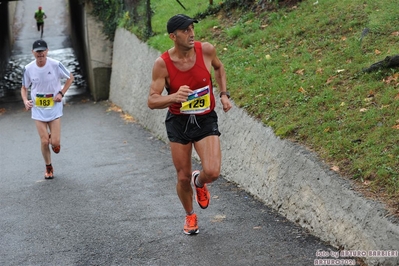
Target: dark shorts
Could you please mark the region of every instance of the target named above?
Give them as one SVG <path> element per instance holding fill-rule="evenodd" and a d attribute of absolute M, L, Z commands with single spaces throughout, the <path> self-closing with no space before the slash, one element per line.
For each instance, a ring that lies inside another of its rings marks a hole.
<path fill-rule="evenodd" d="M 218 129 L 218 119 L 217 115 L 215 111 L 211 111 L 210 113 L 203 115 L 174 115 L 168 111 L 165 122 L 168 138 L 170 142 L 175 142 L 183 144 L 187 144 L 191 142 L 196 142 L 208 136 L 215 135 L 220 136 L 221 134 Z"/>

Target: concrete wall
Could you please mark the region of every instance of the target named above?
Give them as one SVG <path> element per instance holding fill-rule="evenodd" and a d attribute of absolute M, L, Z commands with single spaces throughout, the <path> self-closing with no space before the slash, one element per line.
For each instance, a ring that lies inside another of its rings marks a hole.
<path fill-rule="evenodd" d="M 91 94 L 95 101 L 108 99 L 109 95 L 112 59 L 112 42 L 107 39 L 103 32 L 103 27 L 96 17 L 91 14 L 92 10 L 92 6 L 90 2 L 85 4 L 83 17 L 84 29 L 84 51 L 86 67 L 86 77 Z"/>
<path fill-rule="evenodd" d="M 17 4 L 17 1 L 13 1 L 15 2 L 8 2 L 8 15 L 9 23 L 8 21 L 9 31 L 9 43 L 10 47 L 13 47 L 14 43 L 15 36 L 14 35 L 14 30 L 13 28 L 15 16 Z"/>
<path fill-rule="evenodd" d="M 222 110 L 218 100 L 216 112 L 219 116 L 223 157 L 222 174 L 225 179 L 235 182 L 269 206 L 279 211 L 282 215 L 308 229 L 313 234 L 337 247 L 341 246 L 348 250 L 399 250 L 399 227 L 397 222 L 392 222 L 381 204 L 364 198 L 353 191 L 349 182 L 328 169 L 316 156 L 302 147 L 276 137 L 271 129 L 250 117 L 245 111 L 236 107 L 226 114 Z M 164 141 L 168 143 L 164 125 L 165 110 L 150 110 L 147 106 L 147 100 L 153 63 L 161 53 L 150 48 L 124 29 L 118 29 L 115 36 L 110 93 L 110 100 L 135 117 L 137 121 Z M 394 258 L 365 258 L 368 265 L 399 265 L 399 257 Z"/>

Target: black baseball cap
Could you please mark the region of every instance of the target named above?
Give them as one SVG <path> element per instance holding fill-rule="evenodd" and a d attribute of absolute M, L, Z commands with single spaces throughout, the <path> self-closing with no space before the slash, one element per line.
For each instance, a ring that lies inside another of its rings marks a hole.
<path fill-rule="evenodd" d="M 188 26 L 194 23 L 198 23 L 198 21 L 183 14 L 177 14 L 169 19 L 167 25 L 167 29 L 168 33 L 172 33 L 177 30 L 179 29 L 183 30 L 188 28 Z"/>
<path fill-rule="evenodd" d="M 37 51 L 43 51 L 48 49 L 47 43 L 43 40 L 37 40 L 33 43 L 32 48 L 32 50 L 36 52 Z"/>

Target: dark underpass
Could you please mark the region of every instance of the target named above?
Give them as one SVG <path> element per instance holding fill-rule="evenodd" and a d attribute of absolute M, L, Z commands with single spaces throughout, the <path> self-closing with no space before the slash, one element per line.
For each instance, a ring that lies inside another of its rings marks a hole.
<path fill-rule="evenodd" d="M 14 1 L 0 1 L 0 102 L 20 101 L 19 88 L 20 90 L 23 66 L 34 59 L 30 51 L 30 46 L 34 40 L 40 38 L 36 31 L 34 17 L 34 13 L 38 7 L 37 3 Z M 78 0 L 69 0 L 67 4 L 61 8 L 51 1 L 43 1 L 43 7 L 48 17 L 45 22 L 45 32 L 43 39 L 49 43 L 49 56 L 61 61 L 66 65 L 75 76 L 76 79 L 69 92 L 69 96 L 80 94 L 87 91 L 85 79 L 87 71 L 87 64 L 85 59 L 84 42 L 84 25 L 83 21 L 85 4 Z M 63 12 L 62 16 L 56 12 Z M 58 17 L 62 17 L 62 21 Z"/>

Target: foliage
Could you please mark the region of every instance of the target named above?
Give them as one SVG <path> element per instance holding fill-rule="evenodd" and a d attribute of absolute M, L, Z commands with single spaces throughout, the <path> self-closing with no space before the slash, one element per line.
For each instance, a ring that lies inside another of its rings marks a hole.
<path fill-rule="evenodd" d="M 92 3 L 93 9 L 93 14 L 98 17 L 99 20 L 103 22 L 104 30 L 105 35 L 113 42 L 115 31 L 119 23 L 119 20 L 123 13 L 124 8 L 124 4 L 123 0 L 86 0 Z"/>
<path fill-rule="evenodd" d="M 87 0 L 93 5 L 93 15 L 97 17 L 103 24 L 104 34 L 113 42 L 115 32 L 118 27 L 122 27 L 135 33 L 141 39 L 145 40 L 152 36 L 152 31 L 151 27 L 147 22 L 147 11 L 146 4 L 148 0 Z"/>

